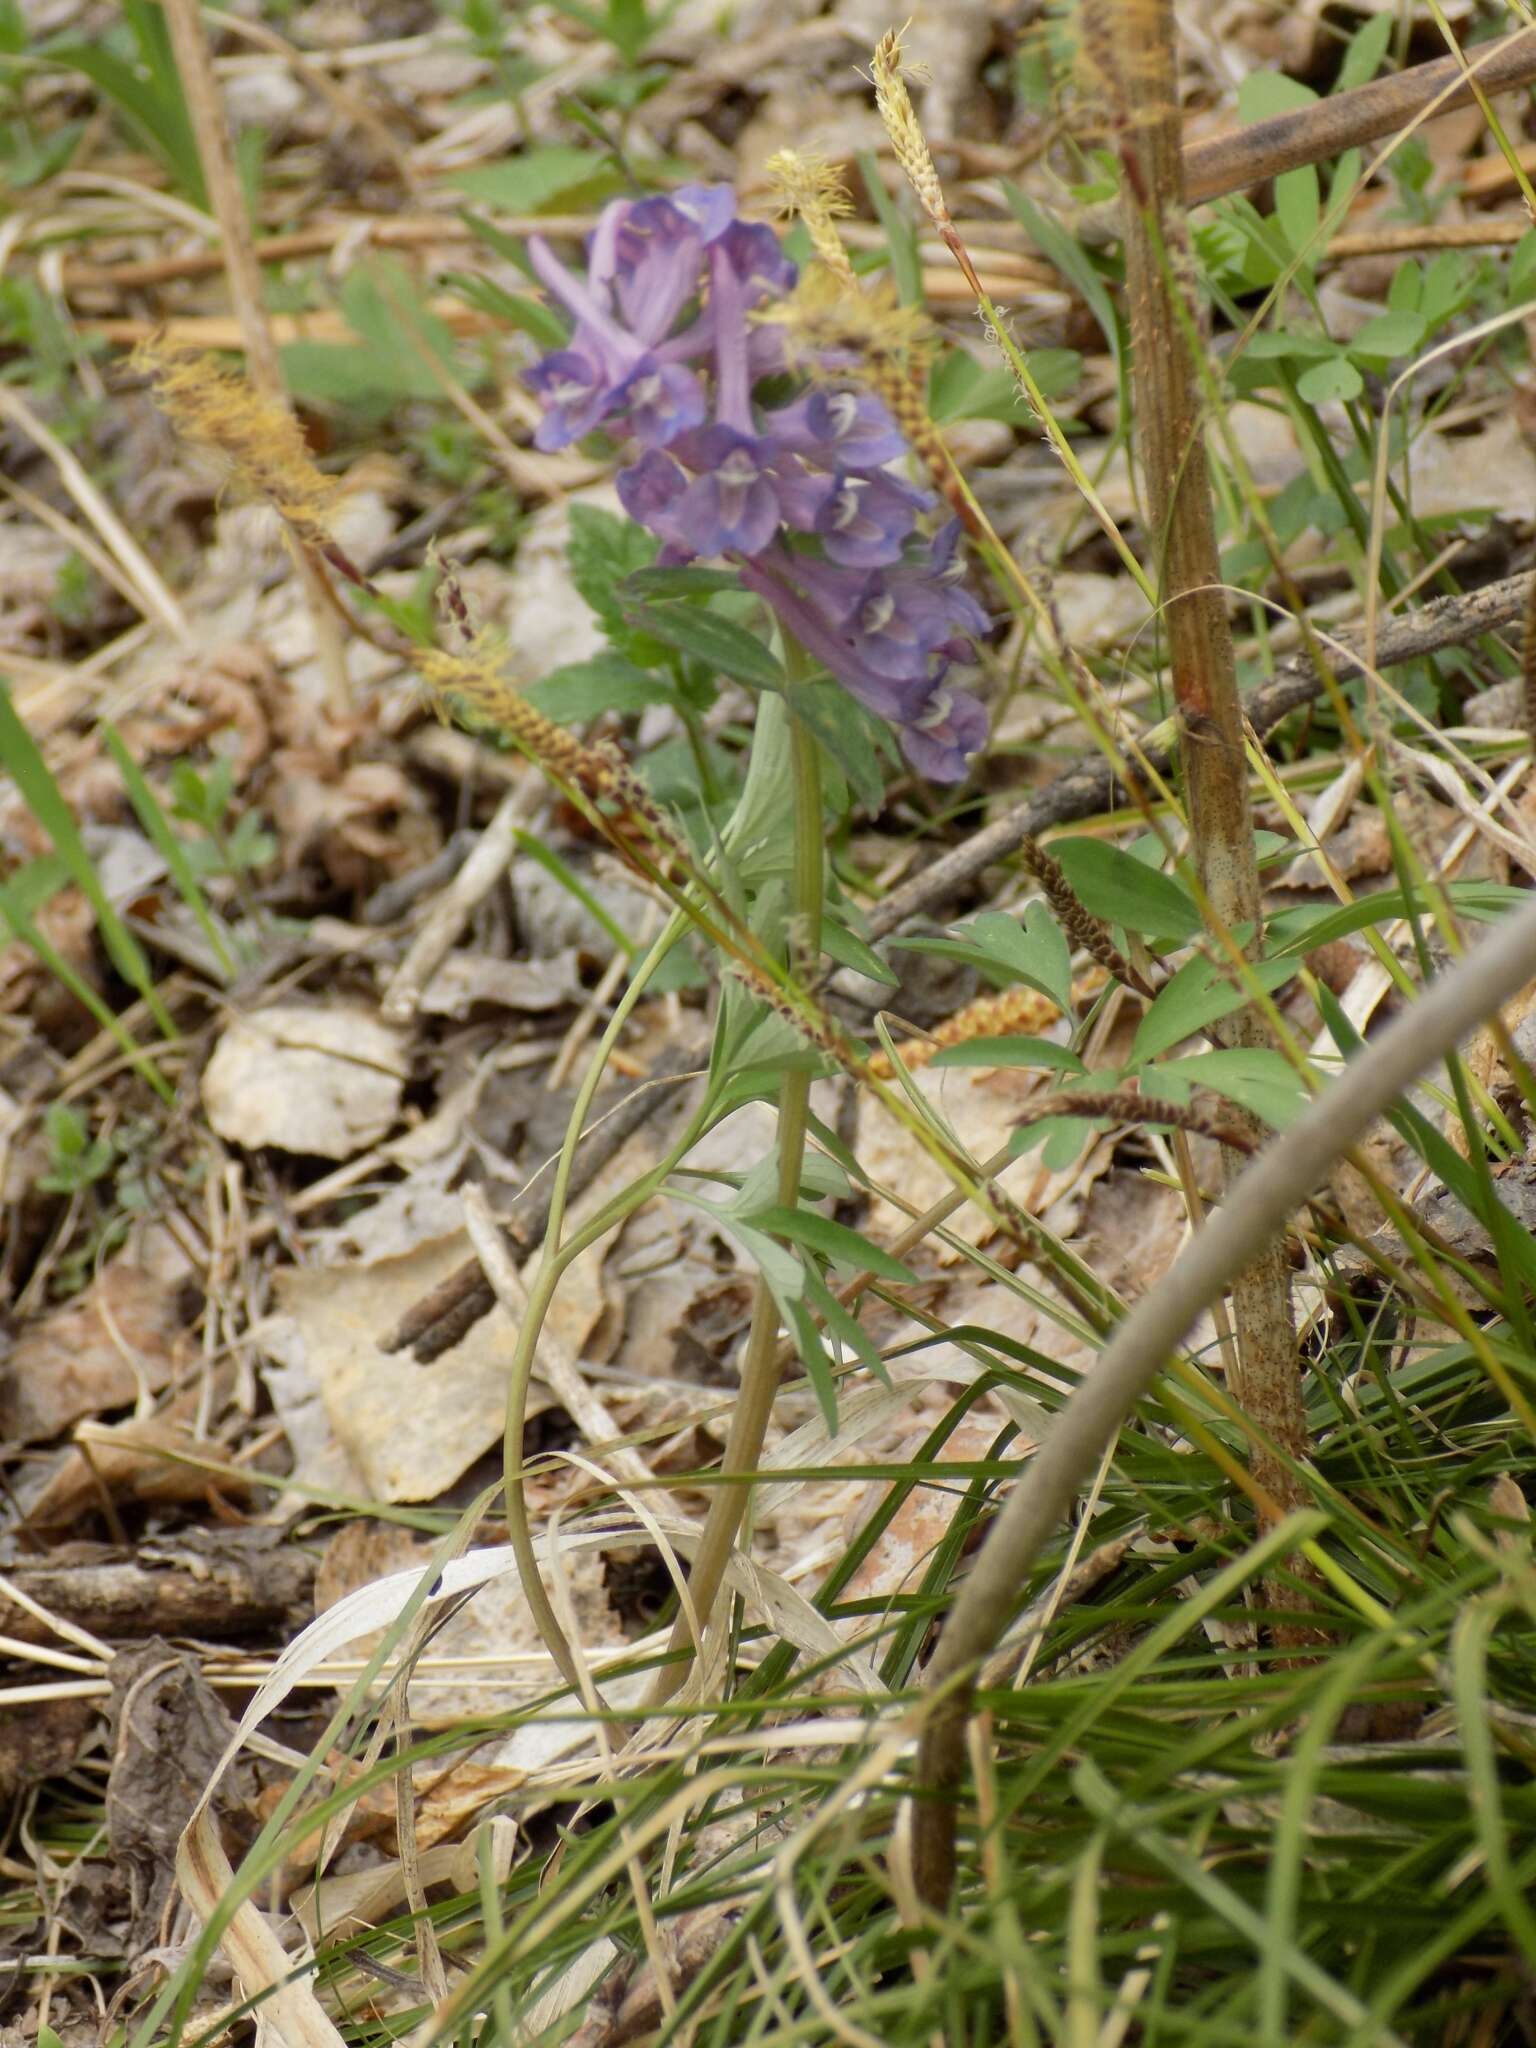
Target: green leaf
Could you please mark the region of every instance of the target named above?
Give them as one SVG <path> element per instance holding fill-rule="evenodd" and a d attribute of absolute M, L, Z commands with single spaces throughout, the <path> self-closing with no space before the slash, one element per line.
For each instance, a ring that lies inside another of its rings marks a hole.
<path fill-rule="evenodd" d="M 1329 359 L 1318 362 L 1302 374 L 1297 383 L 1297 394 L 1307 405 L 1314 406 L 1332 402 L 1347 402 L 1359 397 L 1364 388 L 1363 378 L 1357 367 L 1342 353 Z"/>
<path fill-rule="evenodd" d="M 805 1246 L 833 1262 L 854 1271 L 867 1270 L 883 1278 L 902 1283 L 913 1283 L 917 1277 L 909 1267 L 849 1228 L 815 1212 L 776 1206 L 754 1211 L 750 1221 L 756 1227 Z"/>
<path fill-rule="evenodd" d="M 983 362 L 964 348 L 954 347 L 936 363 L 929 379 L 929 411 L 936 423 L 942 425 L 969 419 L 992 419 L 1015 425 L 1028 418 L 1026 403 L 1008 366 Z M 1070 391 L 1081 376 L 1082 356 L 1070 349 L 1038 349 L 1028 352 L 1029 369 L 1048 402 Z"/>
<path fill-rule="evenodd" d="M 823 918 L 822 941 L 823 949 L 838 965 L 850 969 L 882 984 L 897 986 L 899 979 L 889 966 L 867 942 L 833 917 L 828 916 Z"/>
<path fill-rule="evenodd" d="M 42 44 L 36 54 L 49 62 L 73 68 L 89 79 L 186 196 L 205 211 L 208 205 L 201 164 L 162 8 L 145 6 L 144 0 L 124 0 L 122 13 L 134 36 L 137 62 L 129 62 L 104 42 L 61 39 Z"/>
<path fill-rule="evenodd" d="M 794 708 L 845 777 L 856 801 L 868 812 L 878 812 L 884 804 L 885 782 L 881 766 L 882 754 L 894 754 L 894 746 L 886 729 L 837 682 L 826 677 L 795 685 Z"/>
<path fill-rule="evenodd" d="M 1041 993 L 1069 1015 L 1072 1010 L 1070 948 L 1045 906 L 1038 901 L 1027 904 L 1022 921 L 998 912 L 982 912 L 963 929 L 961 936 L 1010 971 L 1014 978 Z"/>
<path fill-rule="evenodd" d="M 633 712 L 658 704 L 677 705 L 680 700 L 676 688 L 668 678 L 640 668 L 616 653 L 606 652 L 585 661 L 558 668 L 527 687 L 523 695 L 543 714 L 561 724 L 583 723 L 606 712 Z"/>
<path fill-rule="evenodd" d="M 1526 232 L 1513 249 L 1506 275 L 1506 296 L 1508 305 L 1512 307 L 1536 295 L 1536 228 Z"/>
<path fill-rule="evenodd" d="M 123 780 L 126 794 L 149 839 L 164 860 L 182 898 L 204 932 L 220 974 L 227 983 L 237 973 L 222 932 L 201 890 L 185 845 L 173 829 L 143 775 L 117 730 L 104 720 L 98 728 Z"/>
<path fill-rule="evenodd" d="M 1284 1129 L 1300 1115 L 1311 1099 L 1299 1075 L 1277 1050 L 1260 1047 L 1222 1048 L 1144 1069 L 1141 1078 L 1142 1095 L 1155 1095 L 1165 1078 L 1174 1077 L 1210 1090 L 1244 1107 L 1276 1129 Z"/>
<path fill-rule="evenodd" d="M 7 688 L 0 682 L 0 760 L 73 881 L 91 905 L 102 942 L 118 973 L 145 1001 L 157 1026 L 169 1039 L 176 1029 L 157 991 L 148 960 L 108 898 L 66 802 L 37 745 L 16 712 Z"/>
<path fill-rule="evenodd" d="M 1315 104 L 1318 96 L 1314 90 L 1278 71 L 1258 69 L 1249 72 L 1239 85 L 1237 98 L 1239 118 L 1246 125 Z"/>
<path fill-rule="evenodd" d="M 857 1319 L 837 1298 L 818 1274 L 810 1273 L 806 1276 L 805 1301 L 807 1306 L 821 1314 L 828 1332 L 860 1359 L 883 1384 L 890 1386 L 890 1377 L 883 1358 L 873 1338 Z"/>
<path fill-rule="evenodd" d="M 657 551 L 657 540 L 638 525 L 605 509 L 584 503 L 570 506 L 567 561 L 578 592 L 610 634 L 623 633 L 627 624 L 619 586 L 636 572 L 649 566 Z"/>
<path fill-rule="evenodd" d="M 1251 360 L 1281 359 L 1286 360 L 1331 360 L 1338 354 L 1338 345 L 1327 337 L 1265 330 L 1255 334 L 1245 345 L 1243 352 L 1245 358 Z"/>
<path fill-rule="evenodd" d="M 1084 1117 L 1058 1116 L 1043 1119 L 1015 1130 L 1010 1141 L 1010 1151 L 1015 1157 L 1036 1148 L 1041 1148 L 1043 1164 L 1053 1172 L 1065 1171 L 1076 1163 L 1099 1120 Z"/>
<path fill-rule="evenodd" d="M 1005 180 L 1002 187 L 1006 203 L 1044 256 L 1079 293 L 1095 317 L 1114 360 L 1118 382 L 1123 374 L 1122 334 L 1114 304 L 1103 278 L 1078 237 L 1041 209 L 1015 185 Z"/>
<path fill-rule="evenodd" d="M 1185 963 L 1159 993 L 1142 1018 L 1132 1043 L 1131 1058 L 1134 1064 L 1145 1062 L 1247 1004 L 1249 998 L 1227 967 L 1199 954 Z M 1253 963 L 1253 971 L 1260 986 L 1268 993 L 1292 977 L 1296 963 L 1285 959 L 1271 959 Z"/>
<path fill-rule="evenodd" d="M 375 254 L 350 268 L 340 290 L 340 305 L 350 327 L 369 347 L 377 363 L 388 365 L 390 385 L 404 397 L 429 399 L 443 395 L 443 373 L 456 374 L 456 346 L 451 329 L 429 306 L 412 272 L 396 258 Z"/>
<path fill-rule="evenodd" d="M 891 272 L 902 305 L 920 305 L 923 297 L 918 239 L 913 225 L 888 193 L 874 152 L 860 151 L 857 161 L 867 196 L 885 234 Z"/>
<path fill-rule="evenodd" d="M 1146 938 L 1189 939 L 1203 928 L 1197 905 L 1180 883 L 1121 850 L 1090 838 L 1070 838 L 1053 842 L 1050 851 L 1060 863 L 1076 895 L 1093 915 Z"/>
<path fill-rule="evenodd" d="M 1370 319 L 1351 340 L 1349 347 L 1351 355 L 1385 361 L 1411 352 L 1420 346 L 1427 330 L 1428 322 L 1423 313 L 1405 308 L 1385 312 Z"/>
<path fill-rule="evenodd" d="M 1405 917 L 1411 909 L 1422 911 L 1427 907 L 1421 891 L 1391 888 L 1357 898 L 1353 903 L 1339 906 L 1305 905 L 1278 913 L 1270 921 L 1267 934 L 1269 952 L 1275 957 L 1286 955 L 1294 958 L 1373 925 Z M 1527 892 L 1509 885 L 1478 881 L 1449 883 L 1445 890 L 1452 907 L 1462 916 L 1481 921 L 1494 921 L 1527 900 Z"/>
<path fill-rule="evenodd" d="M 782 1318 L 794 1336 L 796 1350 L 815 1395 L 824 1422 L 829 1434 L 835 1434 L 837 1426 L 836 1382 L 832 1360 L 808 1302 L 804 1300 L 790 1300 L 780 1304 Z M 813 1276 L 806 1275 L 807 1289 Z"/>
<path fill-rule="evenodd" d="M 1069 1048 L 1038 1037 L 1013 1035 L 969 1040 L 942 1048 L 932 1058 L 930 1065 L 936 1068 L 1003 1068 L 1040 1069 L 1078 1075 L 1086 1071 L 1082 1059 Z"/>
<path fill-rule="evenodd" d="M 723 592 L 740 592 L 742 587 L 739 573 L 730 569 L 712 569 L 695 565 L 666 567 L 645 567 L 632 572 L 625 581 L 623 594 L 647 601 L 675 598 L 704 598 Z"/>
<path fill-rule="evenodd" d="M 568 338 L 565 323 L 545 305 L 525 294 L 513 293 L 488 278 L 470 272 L 450 271 L 443 274 L 442 283 L 471 307 L 501 320 L 512 329 L 527 333 L 542 349 L 563 348 Z"/>
<path fill-rule="evenodd" d="M 1348 91 L 1371 81 L 1378 73 L 1390 43 L 1394 27 L 1394 16 L 1389 10 L 1371 16 L 1351 38 L 1345 50 L 1333 88 L 1335 94 Z"/>
<path fill-rule="evenodd" d="M 1305 255 L 1310 262 L 1322 255 L 1321 241 L 1316 238 L 1321 216 L 1320 186 L 1315 165 L 1306 165 L 1277 176 L 1274 186 L 1276 218 L 1294 254 Z"/>
<path fill-rule="evenodd" d="M 496 163 L 449 174 L 443 182 L 468 194 L 470 198 L 514 214 L 533 214 L 554 209 L 556 201 L 564 202 L 564 210 L 574 210 L 569 202 L 578 193 L 583 200 L 598 198 L 622 185 L 623 179 L 610 156 L 574 145 L 551 144 Z"/>
<path fill-rule="evenodd" d="M 757 689 L 783 690 L 786 681 L 785 670 L 765 642 L 754 633 L 718 613 L 680 602 L 633 605 L 626 613 L 627 622 L 681 652 L 701 660 L 711 669 Z"/>

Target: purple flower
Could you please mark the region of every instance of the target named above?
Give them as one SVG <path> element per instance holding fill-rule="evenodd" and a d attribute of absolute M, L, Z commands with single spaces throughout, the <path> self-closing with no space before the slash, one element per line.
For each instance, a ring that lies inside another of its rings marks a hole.
<path fill-rule="evenodd" d="M 876 395 L 852 382 L 860 365 L 827 353 L 810 388 L 770 410 L 753 401 L 759 379 L 786 367 L 782 328 L 753 315 L 795 283 L 796 272 L 770 228 L 738 219 L 731 187 L 699 185 L 662 197 L 615 201 L 604 209 L 588 245 L 584 276 L 569 270 L 537 236 L 528 245 L 536 275 L 574 318 L 569 343 L 536 363 L 526 379 L 545 404 L 535 443 L 546 450 L 564 447 L 600 426 L 639 445 L 641 453 L 616 479 L 628 515 L 660 537 L 664 563 L 724 555 L 810 653 L 872 713 L 895 727 L 913 768 L 937 780 L 957 780 L 985 735 L 985 715 L 975 697 L 946 684 L 951 663 L 968 659 L 987 616 L 962 587 L 958 521 L 923 541 L 914 526 L 934 502 L 886 467 L 910 452 L 893 415 Z"/>
<path fill-rule="evenodd" d="M 525 382 L 544 401 L 546 409 L 534 435 L 535 446 L 544 451 L 558 450 L 594 430 L 610 411 L 615 386 L 607 363 L 575 347 L 549 353 L 525 373 Z"/>
<path fill-rule="evenodd" d="M 780 504 L 771 467 L 777 451 L 773 443 L 726 425 L 714 425 L 689 437 L 685 457 L 699 473 L 678 502 L 675 517 L 684 538 L 697 554 L 713 555 L 735 550 L 754 556 L 770 543 L 780 523 Z"/>
<path fill-rule="evenodd" d="M 840 472 L 814 523 L 831 561 L 847 567 L 880 567 L 898 560 L 917 513 L 932 504 L 931 495 L 918 491 L 881 471 L 867 477 Z"/>
<path fill-rule="evenodd" d="M 899 736 L 905 757 L 918 773 L 935 782 L 961 781 L 967 772 L 967 757 L 985 745 L 988 729 L 987 713 L 981 703 L 969 691 L 938 688 L 919 719 L 901 728 Z"/>
<path fill-rule="evenodd" d="M 807 395 L 767 415 L 768 430 L 786 447 L 834 469 L 852 472 L 877 470 L 907 454 L 907 443 L 884 404 L 870 392 L 814 389 Z"/>
<path fill-rule="evenodd" d="M 744 582 L 762 596 L 796 638 L 874 715 L 895 726 L 904 751 L 913 767 L 933 781 L 963 780 L 967 755 L 982 745 L 986 735 L 986 713 L 971 693 L 944 687 L 954 644 L 952 640 L 916 655 L 907 674 L 886 673 L 870 659 L 870 635 L 829 617 L 823 607 L 828 597 L 848 597 L 846 585 L 838 592 L 828 567 L 774 548 L 739 566 Z"/>

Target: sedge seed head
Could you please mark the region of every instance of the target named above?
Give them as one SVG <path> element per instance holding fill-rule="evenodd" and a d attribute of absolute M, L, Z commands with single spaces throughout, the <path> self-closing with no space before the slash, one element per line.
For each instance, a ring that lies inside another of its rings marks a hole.
<path fill-rule="evenodd" d="M 216 453 L 234 478 L 271 504 L 302 544 L 321 551 L 332 544 L 330 519 L 343 488 L 338 480 L 325 476 L 313 462 L 299 424 L 285 407 L 261 397 L 245 379 L 202 352 L 176 348 L 157 335 L 140 344 L 131 358 L 131 367 L 148 376 L 158 405 L 184 437 Z"/>
<path fill-rule="evenodd" d="M 888 31 L 874 49 L 870 75 L 875 87 L 877 107 L 898 161 L 929 218 L 942 230 L 953 224 L 934 162 L 913 107 L 905 76 L 910 69 L 904 58 L 903 30 Z"/>

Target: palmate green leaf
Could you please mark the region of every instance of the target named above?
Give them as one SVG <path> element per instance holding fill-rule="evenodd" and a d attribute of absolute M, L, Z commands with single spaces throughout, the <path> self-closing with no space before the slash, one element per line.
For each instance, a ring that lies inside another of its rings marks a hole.
<path fill-rule="evenodd" d="M 611 636 L 628 629 L 621 587 L 631 575 L 650 566 L 659 547 L 655 538 L 633 522 L 598 506 L 575 504 L 571 506 L 567 560 L 576 589 Z"/>
<path fill-rule="evenodd" d="M 609 154 L 573 145 L 550 144 L 489 165 L 453 172 L 443 182 L 466 193 L 471 199 L 518 215 L 556 209 L 574 210 L 575 203 L 593 203 L 622 187 L 624 177 Z"/>
<path fill-rule="evenodd" d="M 1296 392 L 1306 405 L 1315 406 L 1333 402 L 1347 402 L 1359 397 L 1365 388 L 1361 372 L 1342 352 L 1332 357 L 1316 363 L 1297 379 Z"/>
<path fill-rule="evenodd" d="M 962 929 L 965 940 L 1009 972 L 1016 980 L 1038 991 L 1069 1015 L 1072 1007 L 1070 948 L 1043 902 L 1028 903 L 1020 920 L 999 912 L 983 912 Z"/>
<path fill-rule="evenodd" d="M 526 687 L 523 695 L 543 714 L 561 724 L 583 723 L 606 712 L 634 712 L 656 705 L 677 706 L 682 699 L 669 677 L 641 668 L 615 652 L 605 652 L 585 661 L 558 668 Z"/>
<path fill-rule="evenodd" d="M 883 1278 L 906 1284 L 914 1283 L 917 1277 L 910 1268 L 851 1229 L 817 1213 L 777 1206 L 754 1210 L 750 1221 L 758 1229 L 767 1230 L 800 1244 L 853 1271 L 868 1270 Z"/>
<path fill-rule="evenodd" d="M 782 690 L 787 682 L 783 666 L 760 637 L 735 622 L 691 604 L 673 601 L 631 604 L 625 614 L 627 623 L 685 654 L 701 660 L 713 670 L 756 689 Z"/>
<path fill-rule="evenodd" d="M 1052 841 L 1051 853 L 1060 863 L 1076 895 L 1093 915 L 1148 939 L 1190 939 L 1202 930 L 1202 921 L 1196 903 L 1179 882 L 1124 851 L 1085 836 Z"/>
<path fill-rule="evenodd" d="M 1131 1062 L 1141 1064 L 1244 1006 L 1250 999 L 1228 967 L 1200 954 L 1185 963 L 1159 993 L 1142 1018 L 1132 1042 Z M 1298 962 L 1283 957 L 1252 963 L 1253 972 L 1260 986 L 1269 993 L 1293 976 Z"/>
<path fill-rule="evenodd" d="M 1002 1068 L 1037 1069 L 1079 1075 L 1086 1071 L 1083 1061 L 1069 1048 L 1038 1037 L 1026 1036 L 1003 1036 L 969 1040 L 943 1048 L 928 1062 L 934 1068 Z"/>
<path fill-rule="evenodd" d="M 1170 1081 L 1206 1088 L 1247 1109 L 1277 1130 L 1286 1128 L 1305 1109 L 1311 1098 L 1299 1074 L 1278 1051 L 1261 1047 L 1220 1048 L 1141 1070 L 1141 1095 L 1154 1104 L 1157 1093 L 1166 1091 L 1171 1098 L 1175 1091 L 1167 1086 Z M 1155 1121 L 1155 1109 L 1149 1109 L 1149 1116 Z"/>

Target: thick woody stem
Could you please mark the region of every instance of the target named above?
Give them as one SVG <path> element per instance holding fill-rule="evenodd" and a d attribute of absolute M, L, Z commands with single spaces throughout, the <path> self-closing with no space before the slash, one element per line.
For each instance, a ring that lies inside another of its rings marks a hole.
<path fill-rule="evenodd" d="M 1245 754 L 1245 733 L 1216 542 L 1203 434 L 1200 381 L 1193 354 L 1197 331 L 1183 176 L 1172 0 L 1094 0 L 1085 10 L 1085 40 L 1101 72 L 1123 172 L 1127 284 L 1132 335 L 1137 437 L 1144 467 L 1151 530 L 1160 545 L 1158 580 L 1180 724 L 1180 751 L 1196 868 L 1216 927 L 1260 929 L 1261 905 Z M 1302 1504 L 1306 1490 L 1288 1460 L 1302 1460 L 1308 1448 L 1287 1270 L 1280 1244 L 1262 1248 L 1232 1288 L 1237 1370 L 1233 1392 L 1263 1439 L 1251 1454 L 1254 1477 L 1284 1512 Z M 1266 1024 L 1250 1009 L 1219 1028 L 1226 1045 L 1267 1045 Z"/>

